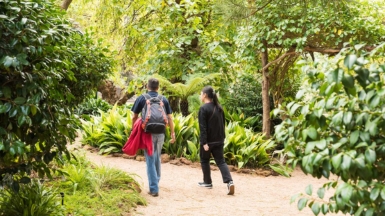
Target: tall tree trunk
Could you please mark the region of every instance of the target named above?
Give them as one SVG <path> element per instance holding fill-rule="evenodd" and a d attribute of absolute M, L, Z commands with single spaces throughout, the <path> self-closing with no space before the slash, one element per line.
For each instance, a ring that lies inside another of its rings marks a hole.
<path fill-rule="evenodd" d="M 63 0 L 61 7 L 63 10 L 67 10 L 72 1 L 73 0 Z"/>
<path fill-rule="evenodd" d="M 270 109 L 269 85 L 269 77 L 268 68 L 264 67 L 268 64 L 268 53 L 267 42 L 265 39 L 263 42 L 264 46 L 264 50 L 261 54 L 262 68 L 263 68 L 262 73 L 263 77 L 262 86 L 262 93 L 263 113 L 263 123 L 262 132 L 265 134 L 266 138 L 269 138 L 271 133 Z"/>

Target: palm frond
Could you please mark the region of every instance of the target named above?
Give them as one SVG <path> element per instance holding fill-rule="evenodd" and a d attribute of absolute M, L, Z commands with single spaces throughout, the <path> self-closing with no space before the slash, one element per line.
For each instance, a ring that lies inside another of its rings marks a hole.
<path fill-rule="evenodd" d="M 158 74 L 153 75 L 154 78 L 158 79 L 162 86 L 163 86 L 170 92 L 175 96 L 185 99 L 190 96 L 194 94 L 199 92 L 204 86 L 205 85 L 212 81 L 221 77 L 221 73 L 212 73 L 214 74 L 210 74 L 198 76 L 197 74 L 188 76 L 187 79 L 186 84 L 182 83 L 172 83 L 166 78 Z"/>

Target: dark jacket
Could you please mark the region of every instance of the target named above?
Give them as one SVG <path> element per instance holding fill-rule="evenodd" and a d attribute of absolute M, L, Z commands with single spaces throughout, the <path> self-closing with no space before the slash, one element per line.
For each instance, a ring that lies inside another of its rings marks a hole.
<path fill-rule="evenodd" d="M 144 106 L 145 106 L 146 100 L 143 95 L 140 95 L 135 101 L 133 106 L 131 109 L 131 111 L 137 114 L 141 113 Z M 165 108 L 166 114 L 172 114 L 172 110 L 170 106 L 169 102 L 164 96 L 163 99 L 163 103 Z M 148 91 L 150 92 L 146 92 L 152 97 L 157 97 L 158 95 L 158 93 L 154 91 Z"/>
<path fill-rule="evenodd" d="M 224 144 L 225 134 L 225 119 L 223 110 L 217 107 L 215 107 L 213 103 L 206 103 L 200 107 L 198 116 L 200 131 L 200 145 L 209 144 Z"/>

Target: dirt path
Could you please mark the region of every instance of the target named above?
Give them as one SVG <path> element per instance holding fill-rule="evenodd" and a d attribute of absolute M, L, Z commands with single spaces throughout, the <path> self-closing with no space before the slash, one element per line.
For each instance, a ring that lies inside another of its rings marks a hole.
<path fill-rule="evenodd" d="M 118 168 L 129 173 L 138 174 L 136 178 L 142 186 L 142 194 L 148 201 L 148 206 L 139 206 L 134 213 L 134 215 L 159 216 L 198 216 L 237 215 L 242 216 L 246 215 L 267 216 L 288 216 L 313 215 L 310 209 L 306 208 L 302 211 L 298 211 L 296 203 L 290 204 L 290 198 L 297 193 L 304 192 L 305 188 L 308 184 L 312 184 L 314 192 L 328 180 L 323 179 L 319 180 L 305 175 L 299 170 L 295 170 L 291 178 L 279 176 L 271 176 L 267 177 L 259 176 L 253 176 L 249 174 L 232 173 L 235 185 L 235 196 L 230 196 L 226 195 L 227 191 L 226 185 L 222 183 L 221 175 L 219 171 L 212 171 L 213 185 L 213 189 L 199 188 L 196 183 L 202 180 L 202 173 L 200 168 L 193 168 L 186 165 L 178 166 L 167 163 L 162 164 L 162 175 L 160 183 L 160 188 L 159 197 L 152 197 L 147 194 L 148 186 L 145 162 L 141 162 L 129 159 L 125 159 L 120 157 L 102 156 L 95 153 L 86 152 L 88 159 L 98 165 L 103 165 Z"/>

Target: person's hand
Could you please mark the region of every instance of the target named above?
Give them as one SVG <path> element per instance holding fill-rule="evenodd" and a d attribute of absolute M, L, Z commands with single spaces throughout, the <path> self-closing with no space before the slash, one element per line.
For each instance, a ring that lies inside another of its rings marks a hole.
<path fill-rule="evenodd" d="M 205 151 L 209 151 L 209 147 L 208 144 L 204 144 L 206 145 L 203 145 Z"/>
<path fill-rule="evenodd" d="M 171 144 L 175 143 L 176 139 L 175 141 L 175 132 L 172 132 L 171 134 L 171 138 L 170 142 Z"/>

